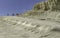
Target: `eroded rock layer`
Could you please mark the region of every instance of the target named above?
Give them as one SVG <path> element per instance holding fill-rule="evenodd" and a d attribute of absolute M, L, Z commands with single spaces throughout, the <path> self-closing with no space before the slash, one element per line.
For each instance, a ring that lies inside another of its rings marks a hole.
<path fill-rule="evenodd" d="M 33 18 L 35 19 L 29 18 L 25 17 L 27 18 L 19 17 L 13 16 L 15 17 L 10 16 L 8 17 L 0 17 L 0 38 L 60 38 L 60 30 L 59 32 L 60 28 L 60 23 L 59 22 L 51 21 L 47 20 L 49 21 L 45 20 L 40 20 Z"/>
<path fill-rule="evenodd" d="M 30 16 L 36 16 L 42 18 L 49 18 L 54 19 L 59 17 L 60 15 L 60 0 L 47 0 L 36 4 L 33 8 L 33 9 L 26 12 L 27 13 L 22 14 L 22 16 L 27 16 L 25 17 Z"/>

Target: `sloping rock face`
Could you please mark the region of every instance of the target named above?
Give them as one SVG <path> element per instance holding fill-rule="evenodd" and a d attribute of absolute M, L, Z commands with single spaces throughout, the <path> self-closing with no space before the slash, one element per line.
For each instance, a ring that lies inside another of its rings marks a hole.
<path fill-rule="evenodd" d="M 34 16 L 32 17 L 36 16 L 40 18 L 40 19 L 44 19 L 42 18 L 46 19 L 50 19 L 54 20 L 52 19 L 56 20 L 60 19 L 60 0 L 46 0 L 48 1 L 41 2 L 36 4 L 31 11 L 29 11 L 23 14 L 23 16 Z"/>
<path fill-rule="evenodd" d="M 59 8 L 60 10 L 59 5 L 60 7 L 60 1 L 58 0 L 47 0 L 47 1 L 36 4 L 36 6 L 34 6 L 34 8 L 32 10 L 28 11 L 29 12 L 24 14 L 20 17 L 16 16 L 5 16 L 7 17 L 3 16 L 5 17 L 0 17 L 0 38 L 60 38 L 60 13 Z M 27 17 L 24 17 L 25 16 Z"/>
<path fill-rule="evenodd" d="M 59 22 L 51 21 L 47 20 L 49 21 L 45 20 L 40 20 L 33 18 L 29 18 L 25 17 L 27 18 L 13 16 L 10 16 L 6 17 L 0 17 L 0 38 L 60 38 L 60 23 Z"/>

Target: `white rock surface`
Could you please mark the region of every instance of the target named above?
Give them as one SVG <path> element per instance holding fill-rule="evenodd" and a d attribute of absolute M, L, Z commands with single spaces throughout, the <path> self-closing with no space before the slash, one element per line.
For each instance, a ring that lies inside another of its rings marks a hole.
<path fill-rule="evenodd" d="M 60 38 L 60 23 L 55 21 L 44 20 L 40 20 L 33 18 L 35 19 L 30 18 L 26 18 L 13 16 L 14 17 L 10 16 L 5 16 L 7 17 L 0 17 L 0 38 Z"/>

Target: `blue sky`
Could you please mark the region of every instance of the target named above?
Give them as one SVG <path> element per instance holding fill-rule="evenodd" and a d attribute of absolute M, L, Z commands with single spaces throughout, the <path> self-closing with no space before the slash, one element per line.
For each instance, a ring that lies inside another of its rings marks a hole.
<path fill-rule="evenodd" d="M 11 16 L 12 13 L 22 13 L 28 10 L 32 9 L 33 6 L 37 3 L 42 1 L 44 0 L 0 0 L 0 16 L 3 16 L 7 15 L 8 12 Z"/>

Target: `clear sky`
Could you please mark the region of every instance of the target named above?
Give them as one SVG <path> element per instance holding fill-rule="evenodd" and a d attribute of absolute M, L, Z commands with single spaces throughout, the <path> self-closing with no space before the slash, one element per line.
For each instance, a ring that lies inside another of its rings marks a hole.
<path fill-rule="evenodd" d="M 0 16 L 4 16 L 7 15 L 8 12 L 11 16 L 12 13 L 22 13 L 28 10 L 32 9 L 32 8 L 34 5 L 35 4 L 44 0 L 0 0 Z"/>

